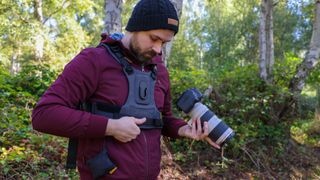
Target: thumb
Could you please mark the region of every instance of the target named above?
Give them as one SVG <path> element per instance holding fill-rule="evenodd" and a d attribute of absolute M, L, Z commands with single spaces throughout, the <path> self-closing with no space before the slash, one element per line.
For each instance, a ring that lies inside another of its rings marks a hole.
<path fill-rule="evenodd" d="M 143 124 L 146 120 L 146 118 L 139 118 L 141 119 L 137 118 L 134 118 L 134 122 L 138 125 L 139 125 Z"/>

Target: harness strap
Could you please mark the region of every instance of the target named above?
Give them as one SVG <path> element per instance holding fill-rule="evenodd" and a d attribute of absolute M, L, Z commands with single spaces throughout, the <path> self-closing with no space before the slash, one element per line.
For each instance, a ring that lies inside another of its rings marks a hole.
<path fill-rule="evenodd" d="M 133 73 L 133 71 L 132 67 L 125 58 L 121 52 L 120 47 L 116 45 L 109 45 L 111 44 L 106 45 L 105 43 L 100 43 L 98 47 L 101 46 L 105 47 L 108 51 L 113 57 L 113 58 L 117 60 L 117 62 L 121 64 L 124 68 L 124 69 L 129 75 Z M 157 68 L 156 64 L 152 64 L 151 72 L 152 70 L 151 76 L 153 80 L 155 80 L 157 76 Z"/>
<path fill-rule="evenodd" d="M 122 117 L 119 113 L 121 108 L 117 106 L 115 106 L 100 102 L 95 102 L 91 103 L 86 103 L 86 105 L 84 106 L 90 107 L 91 112 L 95 112 L 93 113 L 96 114 L 106 116 L 109 118 L 118 119 Z M 163 127 L 164 124 L 162 118 L 160 119 L 150 119 L 148 117 L 143 125 L 146 126 L 146 125 L 155 126 L 156 128 L 160 128 Z"/>
<path fill-rule="evenodd" d="M 104 43 L 100 43 L 98 47 L 101 46 L 105 47 L 108 51 L 113 57 L 113 58 L 117 60 L 117 62 L 121 64 L 122 65 L 124 69 L 129 75 L 133 73 L 133 70 L 131 66 L 127 60 L 125 58 L 121 52 L 119 46 L 115 45 L 107 45 Z"/>

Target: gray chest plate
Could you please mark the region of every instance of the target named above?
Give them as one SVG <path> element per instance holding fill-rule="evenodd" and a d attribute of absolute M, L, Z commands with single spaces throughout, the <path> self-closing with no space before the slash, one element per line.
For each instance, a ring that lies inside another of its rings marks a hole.
<path fill-rule="evenodd" d="M 127 78 L 129 87 L 128 92 L 128 96 L 125 104 L 121 108 L 119 114 L 120 117 L 127 116 L 131 116 L 137 118 L 143 118 L 144 116 L 148 120 L 143 124 L 138 127 L 145 129 L 162 128 L 163 124 L 162 117 L 161 119 L 161 114 L 158 110 L 155 103 L 154 96 L 154 92 L 156 76 L 156 69 L 154 66 L 151 72 L 143 72 L 133 68 L 127 61 L 122 54 L 118 46 L 113 46 L 104 44 L 100 44 L 105 47 L 110 54 L 122 65 L 123 71 Z"/>
<path fill-rule="evenodd" d="M 161 116 L 155 104 L 154 95 L 155 80 L 151 76 L 151 72 L 142 72 L 133 68 L 133 73 L 129 74 L 125 71 L 124 71 L 128 80 L 129 86 L 129 91 L 127 99 L 125 104 L 121 108 L 120 112 L 120 116 L 132 116 L 137 118 L 141 118 L 146 117 L 150 121 L 154 121 L 153 123 L 151 122 L 141 125 L 140 128 L 161 128 L 159 123 L 157 126 L 157 121 L 161 121 Z"/>

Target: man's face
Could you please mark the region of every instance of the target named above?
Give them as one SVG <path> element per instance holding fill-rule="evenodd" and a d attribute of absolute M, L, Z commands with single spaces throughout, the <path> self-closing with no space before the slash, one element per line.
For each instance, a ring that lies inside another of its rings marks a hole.
<path fill-rule="evenodd" d="M 165 43 L 170 41 L 172 40 L 174 36 L 174 32 L 170 30 L 164 29 L 158 29 L 156 30 L 134 32 L 133 31 L 129 44 L 129 48 L 132 53 L 137 57 L 139 61 L 143 63 L 148 61 L 150 60 L 157 55 L 161 54 L 161 50 Z"/>

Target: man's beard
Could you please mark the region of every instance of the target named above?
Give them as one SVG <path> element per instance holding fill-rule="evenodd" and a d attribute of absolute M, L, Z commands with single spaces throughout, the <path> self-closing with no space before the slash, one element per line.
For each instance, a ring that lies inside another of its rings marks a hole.
<path fill-rule="evenodd" d="M 144 63 L 151 60 L 153 57 L 157 55 L 157 53 L 152 50 L 144 52 L 143 53 L 140 47 L 139 47 L 137 42 L 135 38 L 136 37 L 132 37 L 132 38 L 129 44 L 129 49 L 136 57 L 139 61 L 139 62 Z"/>

